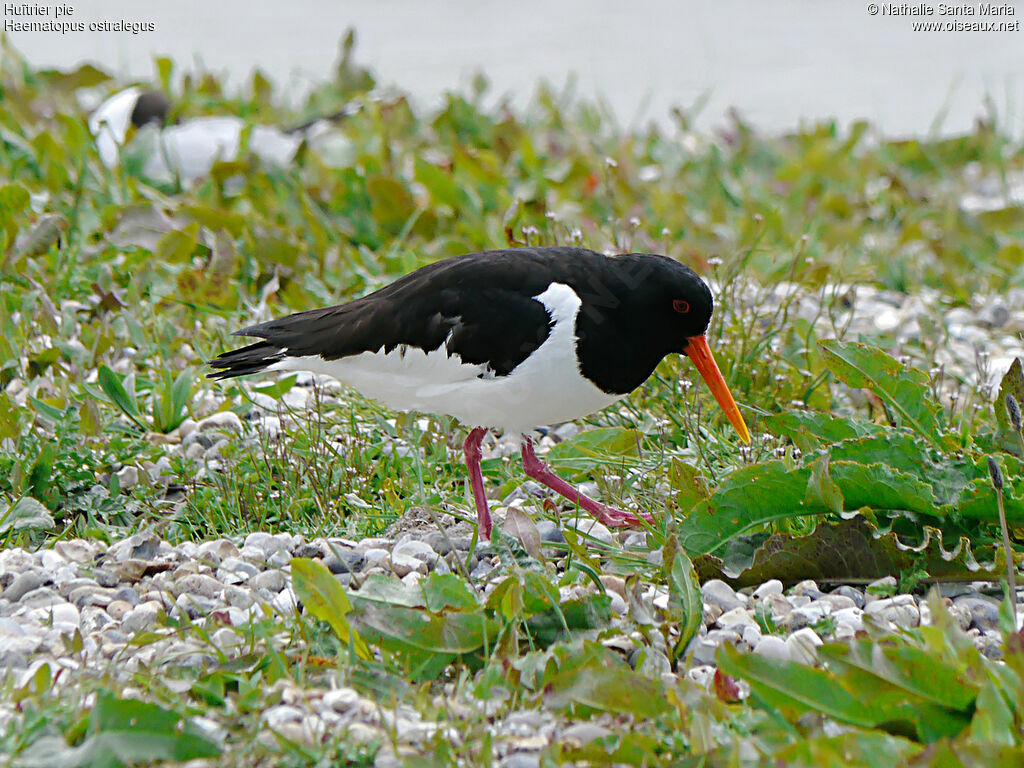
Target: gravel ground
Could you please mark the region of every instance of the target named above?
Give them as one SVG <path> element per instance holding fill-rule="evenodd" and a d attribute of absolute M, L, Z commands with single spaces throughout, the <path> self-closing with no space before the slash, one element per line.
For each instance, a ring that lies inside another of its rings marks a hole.
<path fill-rule="evenodd" d="M 142 666 L 158 670 L 164 663 L 201 669 L 246 652 L 242 628 L 267 615 L 293 616 L 299 602 L 291 586 L 291 557 L 320 558 L 344 585 L 356 586 L 372 573 L 393 574 L 410 586 L 429 573 L 466 568 L 485 594 L 504 576 L 498 557 L 486 546 L 469 555 L 470 527 L 442 514 L 443 535 L 423 510 L 414 509 L 380 538 L 312 540 L 289 534 L 252 533 L 243 538 L 172 545 L 146 530 L 109 546 L 93 540 L 66 540 L 35 553 L 11 548 L 0 552 L 0 677 L 13 672 L 16 686 L 29 679 L 42 662 L 72 670 L 84 663 L 127 680 Z M 716 647 L 729 641 L 766 656 L 811 663 L 821 642 L 851 637 L 868 623 L 890 629 L 915 627 L 930 620 L 927 604 L 919 595 L 896 593 L 896 579 L 888 578 L 867 587 L 841 586 L 828 592 L 809 580 L 788 588 L 775 580 L 738 592 L 718 579 L 703 583 L 703 625 L 688 650 L 687 676 L 705 686 L 710 684 Z M 986 388 L 989 398 L 1014 357 L 1024 357 L 1024 291 L 1014 291 L 997 299 L 978 299 L 973 306 L 944 310 L 936 293 L 905 295 L 864 288 L 839 290 L 841 312 L 829 321 L 813 298 L 799 300 L 795 311 L 825 327 L 835 321 L 847 328 L 847 336 L 887 334 L 910 355 L 938 318 L 944 318 L 944 339 L 938 361 L 950 378 Z M 438 727 L 404 706 L 390 708 L 347 687 L 301 689 L 287 683 L 280 701 L 263 712 L 266 727 L 298 742 L 317 742 L 325 733 L 346 730 L 354 741 L 385 743 L 378 765 L 397 759 L 389 734 L 397 735 L 397 753 L 412 749 Z M 494 719 L 490 725 L 506 765 L 536 765 L 536 752 L 553 739 L 600 737 L 600 724 L 554 720 L 529 710 Z M 983 654 L 999 656 L 998 585 L 977 583 L 944 586 L 939 589 L 951 612 Z M 170 436 L 169 449 L 196 463 L 198 473 L 218 472 L 220 451 L 244 429 L 234 413 L 220 412 L 199 421 L 190 420 Z M 650 550 L 643 532 L 613 532 L 590 520 L 579 523 L 597 557 L 610 549 L 630 550 L 657 563 L 661 550 Z M 628 613 L 628 596 L 621 576 L 602 578 L 615 617 Z M 130 489 L 145 471 L 158 480 L 169 466 L 161 463 L 124 467 L 118 474 L 122 489 Z M 494 508 L 499 522 L 508 506 L 520 506 L 542 490 L 528 481 Z M 650 648 L 641 662 L 655 674 L 672 675 L 667 654 Z M 268 399 L 258 417 L 271 436 L 281 428 L 276 402 Z M 664 609 L 669 598 L 662 588 L 650 586 L 641 595 L 652 614 Z M 550 554 L 563 535 L 553 523 L 542 521 L 537 526 Z M 289 407 L 306 407 L 313 399 L 311 388 L 298 386 L 287 394 Z M 539 443 L 542 450 L 576 432 L 576 425 L 562 425 Z M 487 444 L 489 456 L 514 453 L 515 440 L 499 439 Z M 186 617 L 208 633 L 209 641 L 182 630 L 175 620 Z M 67 639 L 80 631 L 85 654 L 70 658 Z M 11 704 L 1 704 L 0 723 L 15 715 Z M 624 634 L 616 647 L 628 656 L 633 650 Z M 200 724 L 217 736 L 218 724 L 200 718 Z M 152 633 L 151 643 L 132 644 L 143 633 Z M 782 285 L 775 292 L 776 301 L 790 289 Z"/>

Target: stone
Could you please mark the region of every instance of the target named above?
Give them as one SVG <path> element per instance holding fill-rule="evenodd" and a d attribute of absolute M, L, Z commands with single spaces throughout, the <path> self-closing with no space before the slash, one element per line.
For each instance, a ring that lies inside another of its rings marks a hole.
<path fill-rule="evenodd" d="M 370 548 L 363 552 L 366 568 L 378 567 L 388 569 L 391 567 L 390 551 L 380 548 Z"/>
<path fill-rule="evenodd" d="M 106 606 L 106 613 L 115 621 L 120 622 L 131 611 L 133 606 L 127 602 L 122 600 L 113 600 Z"/>
<path fill-rule="evenodd" d="M 953 603 L 954 608 L 967 611 L 971 618 L 971 625 L 983 630 L 997 629 L 999 621 L 999 601 L 979 594 L 965 595 L 954 598 Z"/>
<path fill-rule="evenodd" d="M 152 602 L 147 602 L 133 608 L 124 618 L 121 623 L 121 629 L 124 633 L 133 634 L 146 630 L 154 626 L 158 618 L 161 607 L 157 604 Z"/>
<path fill-rule="evenodd" d="M 64 559 L 69 562 L 78 563 L 86 563 L 93 559 L 100 551 L 99 545 L 95 542 L 87 540 L 74 539 L 57 542 L 54 546 L 54 550 Z"/>
<path fill-rule="evenodd" d="M 411 539 L 395 545 L 392 550 L 392 561 L 394 565 L 396 556 L 409 556 L 421 560 L 429 566 L 434 565 L 438 559 L 438 555 L 430 545 L 414 539 Z"/>
<path fill-rule="evenodd" d="M 902 628 L 907 629 L 920 625 L 920 611 L 912 595 L 905 594 L 886 598 L 882 598 L 867 602 L 863 612 L 885 622 L 890 622 Z"/>
<path fill-rule="evenodd" d="M 848 585 L 842 585 L 831 591 L 831 595 L 844 596 L 852 600 L 855 606 L 862 609 L 865 603 L 865 595 L 863 591 Z"/>
<path fill-rule="evenodd" d="M 565 544 L 565 539 L 563 533 L 556 523 L 550 520 L 543 519 L 536 522 L 536 527 L 541 539 L 542 544 Z"/>
<path fill-rule="evenodd" d="M 217 579 L 201 574 L 190 574 L 179 579 L 176 584 L 176 590 L 179 594 L 184 593 L 191 595 L 207 598 L 215 598 L 223 591 L 223 585 Z"/>
<path fill-rule="evenodd" d="M 712 579 L 701 585 L 701 591 L 704 602 L 718 606 L 723 613 L 736 608 L 745 607 L 745 602 L 728 584 L 718 579 Z"/>
<path fill-rule="evenodd" d="M 323 559 L 323 563 L 332 574 L 351 573 L 358 573 L 362 568 L 366 560 L 364 554 L 353 550 L 343 549 L 335 547 Z"/>
<path fill-rule="evenodd" d="M 255 589 L 261 589 L 276 593 L 281 591 L 285 586 L 287 582 L 285 575 L 281 570 L 269 570 L 259 573 L 249 581 L 249 586 Z"/>
<path fill-rule="evenodd" d="M 237 432 L 241 432 L 243 427 L 241 420 L 238 415 L 231 411 L 220 411 L 198 422 L 197 428 L 200 432 L 204 432 L 212 430 L 221 430 Z"/>
<path fill-rule="evenodd" d="M 130 559 L 151 560 L 157 555 L 161 541 L 155 534 L 149 531 L 141 531 L 112 545 L 107 551 L 107 556 L 118 562 L 123 562 Z"/>
<path fill-rule="evenodd" d="M 735 631 L 737 626 L 741 628 L 738 630 L 742 632 L 742 627 L 749 625 L 757 626 L 756 621 L 747 608 L 737 607 L 720 615 L 717 620 L 718 626 L 722 628 L 729 628 Z"/>
<path fill-rule="evenodd" d="M 784 641 L 792 660 L 805 664 L 814 664 L 817 660 L 817 648 L 824 644 L 815 631 L 808 627 L 796 631 Z"/>
<path fill-rule="evenodd" d="M 790 649 L 785 640 L 775 635 L 764 635 L 754 649 L 754 653 L 763 656 L 767 658 L 788 661 L 792 658 Z"/>
<path fill-rule="evenodd" d="M 129 490 L 138 485 L 139 479 L 139 471 L 137 467 L 133 466 L 125 466 L 116 473 L 115 476 L 118 482 L 118 487 L 123 491 Z"/>
<path fill-rule="evenodd" d="M 615 544 L 615 538 L 609 529 L 597 520 L 592 518 L 580 519 L 577 524 L 573 526 L 577 532 L 585 537 L 604 545 L 611 547 Z"/>
<path fill-rule="evenodd" d="M 4 590 L 2 594 L 4 598 L 12 602 L 18 602 L 27 594 L 39 588 L 45 584 L 47 580 L 41 573 L 34 571 L 24 571 L 16 577 Z"/>
<path fill-rule="evenodd" d="M 772 579 L 763 583 L 755 589 L 752 595 L 755 600 L 763 600 L 772 595 L 782 595 L 783 591 L 783 585 L 781 581 L 777 579 Z"/>

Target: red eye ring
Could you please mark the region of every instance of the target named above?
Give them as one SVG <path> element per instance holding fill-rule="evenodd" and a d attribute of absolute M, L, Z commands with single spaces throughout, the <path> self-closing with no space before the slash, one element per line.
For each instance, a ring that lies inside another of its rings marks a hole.
<path fill-rule="evenodd" d="M 688 313 L 690 309 L 690 306 L 688 302 L 682 299 L 677 299 L 673 301 L 673 308 L 676 312 L 681 313 Z"/>

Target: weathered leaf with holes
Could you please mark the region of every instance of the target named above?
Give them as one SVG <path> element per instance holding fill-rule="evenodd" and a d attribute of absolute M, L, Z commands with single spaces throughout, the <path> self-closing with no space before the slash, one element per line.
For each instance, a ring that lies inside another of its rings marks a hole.
<path fill-rule="evenodd" d="M 969 540 L 964 536 L 950 549 L 943 548 L 941 531 L 933 527 L 923 526 L 921 542 L 913 545 L 901 541 L 895 533 L 878 531 L 863 517 L 859 515 L 849 520 L 819 523 L 808 535 L 774 534 L 761 541 L 759 545 L 725 561 L 720 557 L 702 555 L 694 560 L 701 581 L 720 577 L 736 587 L 756 585 L 776 577 L 788 585 L 808 578 L 823 582 L 868 581 L 889 575 L 921 570 L 936 580 L 969 581 L 1001 577 L 1000 561 L 989 559 L 979 563 Z M 727 548 L 721 555 L 732 553 Z"/>

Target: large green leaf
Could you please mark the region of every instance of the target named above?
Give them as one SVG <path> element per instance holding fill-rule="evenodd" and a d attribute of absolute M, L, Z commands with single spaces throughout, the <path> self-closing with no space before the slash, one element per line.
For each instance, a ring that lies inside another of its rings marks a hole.
<path fill-rule="evenodd" d="M 691 555 L 713 552 L 731 538 L 771 520 L 814 512 L 826 512 L 826 508 L 811 509 L 804 503 L 810 472 L 808 468 L 789 469 L 783 462 L 770 462 L 751 465 L 735 471 L 724 480 L 709 500 L 698 503 L 679 524 L 679 543 Z"/>
<path fill-rule="evenodd" d="M 844 440 L 872 435 L 884 431 L 881 426 L 857 419 L 840 417 L 827 413 L 808 411 L 788 411 L 768 416 L 763 423 L 772 433 L 789 438 L 801 450 L 806 453 L 826 445 L 837 443 Z"/>
<path fill-rule="evenodd" d="M 769 658 L 750 653 L 743 653 L 726 643 L 719 650 L 717 656 L 719 669 L 724 673 L 747 681 L 756 695 L 769 706 L 792 709 L 798 712 L 817 712 L 844 723 L 866 727 L 877 726 L 877 717 L 871 706 L 860 697 L 849 692 L 837 684 L 834 678 L 825 671 L 790 661 Z"/>
<path fill-rule="evenodd" d="M 818 346 L 829 369 L 848 386 L 868 389 L 878 396 L 897 419 L 933 443 L 939 440 L 938 406 L 932 401 L 928 386 L 929 382 L 927 375 L 920 370 L 902 365 L 892 357 L 881 350 L 861 343 L 825 340 L 818 342 Z"/>

